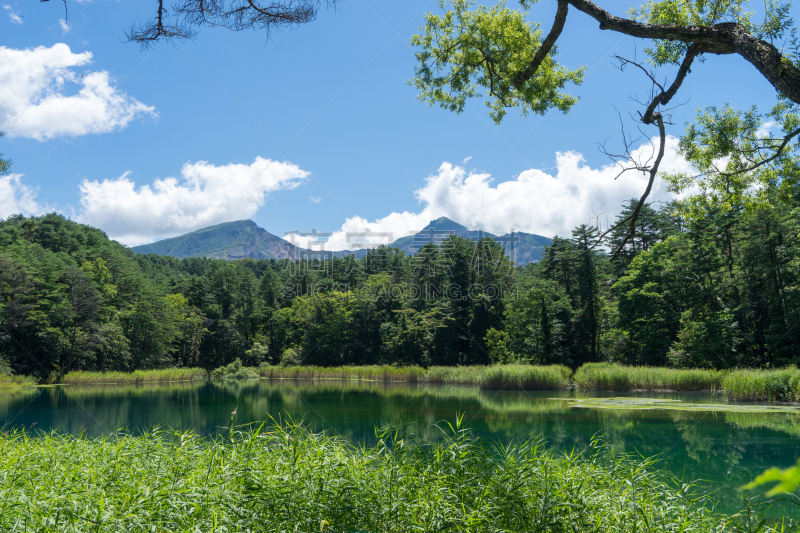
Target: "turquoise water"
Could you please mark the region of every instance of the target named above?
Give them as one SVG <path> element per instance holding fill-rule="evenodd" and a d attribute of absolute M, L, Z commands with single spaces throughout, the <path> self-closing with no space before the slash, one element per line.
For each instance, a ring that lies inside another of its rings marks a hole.
<path fill-rule="evenodd" d="M 492 391 L 480 391 L 475 388 L 397 384 L 275 381 L 255 381 L 132 386 L 78 386 L 45 388 L 0 396 L 0 419 L 8 427 L 99 435 L 112 433 L 122 428 L 138 432 L 156 426 L 195 431 L 205 435 L 227 431 L 234 410 L 237 424 L 265 420 L 268 416 L 301 419 L 314 428 L 341 435 L 354 442 L 373 443 L 375 426 L 402 425 L 429 442 L 442 435 L 436 424 L 455 421 L 462 414 L 465 425 L 486 439 L 510 443 L 543 436 L 551 446 L 564 450 L 585 448 L 594 436 L 600 436 L 614 451 L 659 458 L 659 466 L 667 473 L 686 481 L 700 480 L 703 490 L 716 499 L 721 512 L 736 512 L 742 507 L 740 487 L 771 466 L 786 468 L 800 458 L 800 415 L 781 413 L 764 414 L 697 412 L 663 410 L 619 410 L 575 408 L 553 398 L 571 393 Z M 700 394 L 638 394 L 644 397 L 672 398 L 694 403 L 724 402 L 723 398 Z M 780 511 L 800 516 L 800 506 L 780 504 Z"/>

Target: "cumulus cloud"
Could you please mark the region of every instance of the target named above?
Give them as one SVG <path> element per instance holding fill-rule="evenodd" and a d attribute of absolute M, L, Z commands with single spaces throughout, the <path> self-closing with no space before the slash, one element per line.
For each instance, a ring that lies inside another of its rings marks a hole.
<path fill-rule="evenodd" d="M 23 20 L 18 13 L 14 11 L 10 5 L 3 5 L 3 9 L 7 12 L 12 23 L 17 24 L 22 24 Z"/>
<path fill-rule="evenodd" d="M 18 174 L 11 174 L 6 176 L 0 177 L 0 218 L 4 219 L 13 214 L 22 214 L 27 216 L 34 215 L 38 215 L 48 210 L 47 206 L 42 205 L 37 201 L 36 196 L 37 190 L 22 184 L 22 175 Z"/>
<path fill-rule="evenodd" d="M 127 173 L 116 179 L 99 182 L 84 180 L 80 186 L 82 212 L 78 217 L 80 221 L 105 230 L 110 237 L 130 246 L 149 243 L 159 239 L 175 236 L 220 223 L 252 217 L 263 204 L 270 193 L 282 189 L 293 189 L 302 183 L 309 173 L 292 164 L 257 157 L 252 164 L 231 164 L 219 166 L 203 161 L 187 163 L 182 167 L 180 178 L 170 177 L 137 187 Z"/>
<path fill-rule="evenodd" d="M 157 116 L 154 109 L 130 97 L 112 85 L 111 75 L 106 70 L 78 75 L 73 68 L 90 64 L 92 57 L 91 52 L 73 53 L 66 44 L 58 43 L 49 48 L 43 46 L 22 50 L 0 47 L 0 128 L 10 136 L 26 137 L 42 140 L 60 136 L 74 136 L 105 133 L 124 128 L 135 118 L 145 115 Z M 77 88 L 77 94 L 67 94 L 68 89 Z"/>
<path fill-rule="evenodd" d="M 427 178 L 423 187 L 414 192 L 422 208 L 416 212 L 392 213 L 385 217 L 371 221 L 357 216 L 347 219 L 340 229 L 329 237 L 325 249 L 336 250 L 357 248 L 365 243 L 379 244 L 388 242 L 386 236 L 374 237 L 365 236 L 366 230 L 375 233 L 391 234 L 392 241 L 420 230 L 432 220 L 445 216 L 472 229 L 480 229 L 498 235 L 506 234 L 513 229 L 548 236 L 571 236 L 571 230 L 582 223 L 593 223 L 597 215 L 602 215 L 601 220 L 613 221 L 625 201 L 640 196 L 646 188 L 648 177 L 640 173 L 627 172 L 615 179 L 620 169 L 612 165 L 595 168 L 588 166 L 580 153 L 566 152 L 556 154 L 556 168 L 551 172 L 533 169 L 524 171 L 514 180 L 493 184 L 489 173 L 468 172 L 463 166 L 443 163 L 437 173 Z M 668 136 L 661 171 L 689 171 L 691 166 L 677 153 L 678 139 Z M 649 201 L 667 201 L 675 198 L 661 180 L 656 180 Z M 634 154 L 645 158 L 653 150 L 647 145 L 639 148 Z"/>

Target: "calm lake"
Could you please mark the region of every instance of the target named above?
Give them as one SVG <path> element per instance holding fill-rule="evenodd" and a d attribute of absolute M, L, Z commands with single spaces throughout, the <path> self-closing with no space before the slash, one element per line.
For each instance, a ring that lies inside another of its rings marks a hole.
<path fill-rule="evenodd" d="M 741 508 L 741 494 L 737 489 L 771 466 L 786 468 L 800 458 L 800 415 L 784 413 L 725 413 L 683 411 L 662 409 L 622 410 L 571 407 L 567 402 L 551 398 L 568 397 L 575 393 L 486 391 L 465 387 L 399 384 L 275 381 L 197 382 L 164 385 L 51 387 L 0 396 L 0 417 L 6 428 L 14 427 L 98 436 L 126 428 L 132 432 L 159 426 L 210 434 L 227 431 L 232 412 L 236 410 L 238 423 L 265 420 L 268 416 L 301 419 L 314 428 L 327 430 L 355 442 L 375 443 L 375 426 L 404 425 L 427 441 L 437 439 L 442 433 L 433 425 L 447 421 L 453 423 L 460 412 L 466 425 L 484 438 L 502 442 L 521 442 L 532 437 L 544 437 L 551 446 L 564 450 L 585 448 L 596 434 L 617 451 L 658 458 L 660 468 L 686 481 L 700 480 L 706 492 L 715 495 L 721 512 L 735 512 Z M 639 397 L 676 399 L 693 403 L 724 403 L 724 398 L 707 394 L 649 394 Z M 800 506 L 783 504 L 780 509 L 800 517 Z M 582 396 L 601 397 L 596 393 Z"/>

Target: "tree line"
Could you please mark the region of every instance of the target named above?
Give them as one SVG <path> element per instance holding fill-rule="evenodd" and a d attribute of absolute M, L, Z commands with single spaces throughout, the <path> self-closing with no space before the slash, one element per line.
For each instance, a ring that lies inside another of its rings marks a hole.
<path fill-rule="evenodd" d="M 597 243 L 598 228 L 582 224 L 568 237 L 556 237 L 539 262 L 517 268 L 502 245 L 488 238 L 474 241 L 456 236 L 422 246 L 413 257 L 396 248 L 380 247 L 362 257 L 314 257 L 297 260 L 222 260 L 135 254 L 98 230 L 52 214 L 36 217 L 12 216 L 0 224 L 0 370 L 54 380 L 72 370 L 130 370 L 185 366 L 213 369 L 240 359 L 245 365 L 337 365 L 354 364 L 481 365 L 500 362 L 558 363 L 574 367 L 593 361 L 613 361 L 639 365 L 717 368 L 781 366 L 798 362 L 800 341 L 800 201 L 796 199 L 756 211 L 708 211 L 703 217 L 683 218 L 674 204 L 644 207 L 638 215 L 635 237 L 628 239 L 615 262 Z M 606 237 L 606 249 L 615 249 L 628 235 L 628 228 L 621 226 Z M 622 221 L 638 204 L 632 199 L 619 216 Z"/>

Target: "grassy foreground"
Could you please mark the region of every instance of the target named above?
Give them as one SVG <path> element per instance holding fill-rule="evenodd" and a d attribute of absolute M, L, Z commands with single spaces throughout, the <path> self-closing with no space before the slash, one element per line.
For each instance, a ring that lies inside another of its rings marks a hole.
<path fill-rule="evenodd" d="M 341 439 L 312 433 L 297 425 L 276 425 L 233 432 L 228 438 L 204 439 L 190 434 L 154 433 L 143 436 L 116 435 L 100 439 L 50 434 L 34 436 L 16 432 L 0 437 L 0 530 L 11 533 L 27 531 L 157 532 L 200 531 L 235 532 L 265 531 L 462 532 L 654 532 L 658 531 L 713 532 L 729 530 L 730 521 L 708 510 L 690 487 L 674 487 L 652 469 L 653 464 L 614 454 L 597 444 L 583 453 L 559 454 L 532 443 L 519 446 L 492 447 L 454 428 L 437 444 L 422 445 L 391 430 L 379 431 L 379 444 L 373 448 L 351 446 Z"/>

